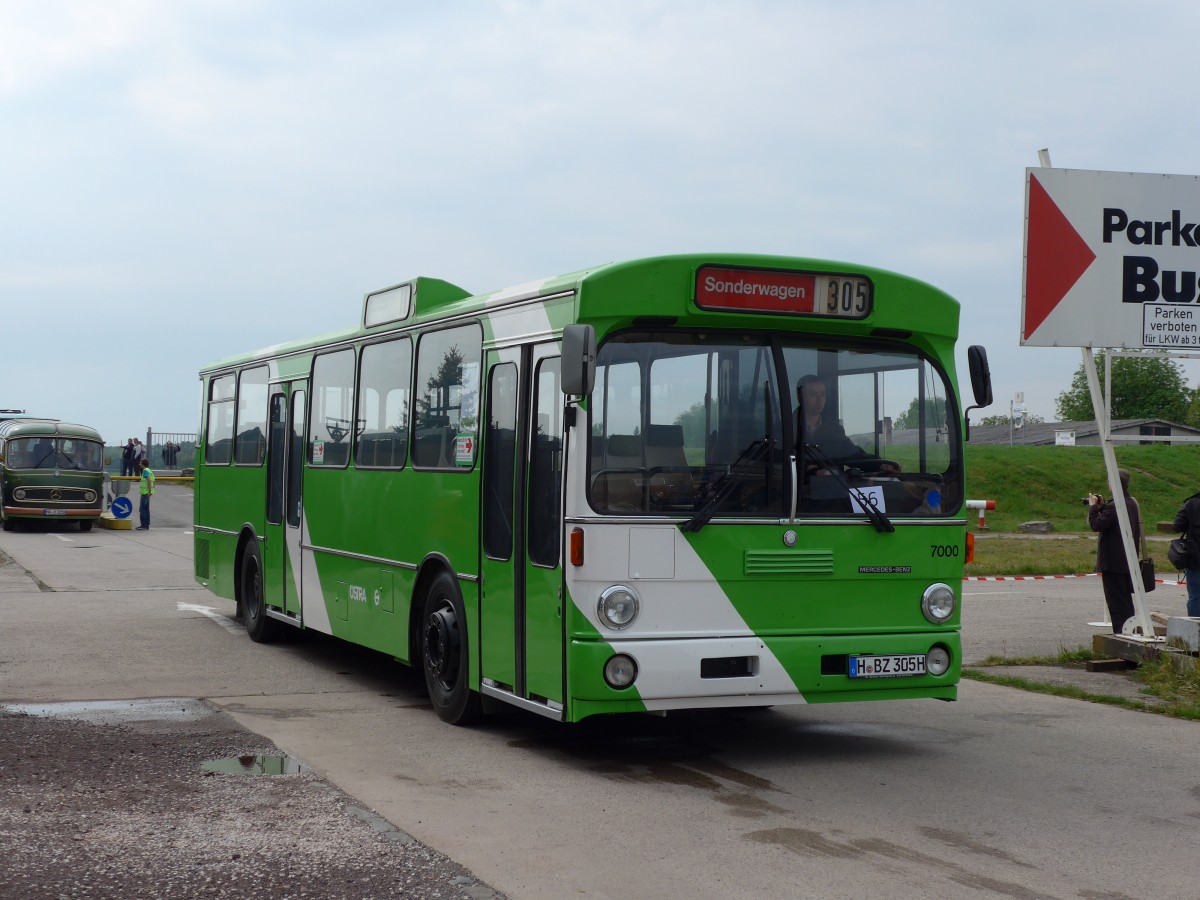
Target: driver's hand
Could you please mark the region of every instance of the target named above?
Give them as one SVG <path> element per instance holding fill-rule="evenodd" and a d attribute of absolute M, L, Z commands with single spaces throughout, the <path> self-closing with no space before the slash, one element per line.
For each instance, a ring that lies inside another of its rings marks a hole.
<path fill-rule="evenodd" d="M 882 464 L 880 467 L 880 471 L 887 474 L 901 474 L 901 467 L 897 464 L 888 462 Z"/>

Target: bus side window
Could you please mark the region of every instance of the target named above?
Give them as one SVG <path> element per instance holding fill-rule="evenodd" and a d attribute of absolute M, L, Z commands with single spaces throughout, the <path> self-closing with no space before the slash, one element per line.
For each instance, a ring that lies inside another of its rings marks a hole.
<path fill-rule="evenodd" d="M 365 346 L 361 352 L 356 421 L 358 430 L 355 437 L 355 465 L 362 467 L 387 468 L 403 468 L 407 459 L 409 402 L 412 354 L 410 341 L 405 338 Z"/>
<path fill-rule="evenodd" d="M 479 380 L 482 355 L 482 330 L 476 322 L 471 324 L 428 332 L 422 335 L 417 347 L 413 426 L 413 467 L 467 471 L 474 466 L 473 448 L 479 431 Z M 470 449 L 471 459 L 457 457 L 459 446 Z"/>

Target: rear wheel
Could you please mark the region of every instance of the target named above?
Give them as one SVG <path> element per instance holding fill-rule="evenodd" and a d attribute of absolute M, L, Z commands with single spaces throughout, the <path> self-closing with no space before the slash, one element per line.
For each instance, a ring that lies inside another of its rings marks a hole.
<path fill-rule="evenodd" d="M 263 590 L 263 572 L 261 558 L 257 545 L 252 543 L 243 555 L 239 576 L 240 589 L 239 594 L 245 627 L 250 638 L 256 642 L 267 643 L 274 641 L 279 635 L 279 623 L 269 618 L 266 613 Z"/>
<path fill-rule="evenodd" d="M 469 688 L 469 647 L 463 605 L 454 580 L 443 572 L 435 578 L 426 594 L 421 635 L 421 654 L 427 689 L 435 711 L 442 720 L 454 725 L 465 725 L 479 717 L 481 710 L 480 696 Z"/>

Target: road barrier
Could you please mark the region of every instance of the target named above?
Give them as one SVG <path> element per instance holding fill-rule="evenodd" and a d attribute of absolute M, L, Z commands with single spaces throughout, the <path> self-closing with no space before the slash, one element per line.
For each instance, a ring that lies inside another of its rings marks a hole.
<path fill-rule="evenodd" d="M 987 530 L 985 519 L 985 510 L 994 510 L 996 507 L 996 501 L 992 500 L 967 500 L 966 505 L 968 509 L 978 509 L 979 513 L 978 530 Z"/>

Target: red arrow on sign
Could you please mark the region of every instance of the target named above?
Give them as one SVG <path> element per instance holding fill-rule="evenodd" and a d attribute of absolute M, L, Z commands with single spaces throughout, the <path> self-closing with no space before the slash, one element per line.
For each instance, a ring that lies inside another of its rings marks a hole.
<path fill-rule="evenodd" d="M 1096 258 L 1095 254 L 1078 233 L 1032 173 L 1030 177 L 1026 262 L 1024 338 L 1028 339 L 1060 302 Z"/>

